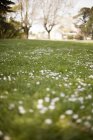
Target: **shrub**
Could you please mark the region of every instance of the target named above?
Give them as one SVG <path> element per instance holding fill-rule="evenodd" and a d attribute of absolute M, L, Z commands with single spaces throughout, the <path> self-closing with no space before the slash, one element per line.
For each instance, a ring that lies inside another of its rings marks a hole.
<path fill-rule="evenodd" d="M 73 39 L 74 38 L 73 35 L 68 35 L 67 39 L 68 38 L 69 39 Z"/>
<path fill-rule="evenodd" d="M 84 39 L 83 35 L 79 34 L 75 36 L 75 39 L 79 40 L 83 40 Z"/>

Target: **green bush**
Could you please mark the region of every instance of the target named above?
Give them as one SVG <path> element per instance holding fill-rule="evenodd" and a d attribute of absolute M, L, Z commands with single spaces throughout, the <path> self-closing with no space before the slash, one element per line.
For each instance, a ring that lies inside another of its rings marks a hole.
<path fill-rule="evenodd" d="M 73 35 L 68 35 L 67 39 L 74 39 Z"/>
<path fill-rule="evenodd" d="M 79 40 L 83 40 L 84 39 L 83 35 L 79 34 L 75 36 L 75 39 Z"/>
<path fill-rule="evenodd" d="M 11 21 L 7 21 L 6 17 L 2 16 L 0 16 L 0 39 L 11 38 L 20 38 L 21 37 L 20 26 L 19 22 L 17 22 L 12 19 L 9 20 Z"/>

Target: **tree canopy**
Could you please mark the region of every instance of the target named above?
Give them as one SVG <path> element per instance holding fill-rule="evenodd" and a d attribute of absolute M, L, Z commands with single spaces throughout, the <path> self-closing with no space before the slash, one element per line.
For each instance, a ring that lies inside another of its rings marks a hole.
<path fill-rule="evenodd" d="M 81 29 L 81 34 L 82 32 L 85 37 L 90 36 L 91 36 L 91 39 L 93 39 L 93 7 L 89 8 L 85 7 L 81 9 L 79 13 L 75 18 L 78 18 L 80 20 L 78 21 L 79 23 L 78 27 Z"/>
<path fill-rule="evenodd" d="M 12 38 L 20 36 L 19 23 L 13 19 L 6 16 L 8 12 L 13 12 L 12 9 L 12 5 L 15 3 L 10 0 L 0 0 L 0 38 Z M 6 18 L 8 17 L 8 19 Z"/>
<path fill-rule="evenodd" d="M 11 5 L 15 3 L 9 0 L 0 0 L 0 12 L 1 14 L 5 14 L 7 12 L 11 12 L 12 10 L 11 9 Z"/>

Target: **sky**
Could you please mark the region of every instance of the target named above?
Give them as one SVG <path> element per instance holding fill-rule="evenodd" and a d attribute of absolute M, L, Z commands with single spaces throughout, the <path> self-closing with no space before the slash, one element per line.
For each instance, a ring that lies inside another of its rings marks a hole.
<path fill-rule="evenodd" d="M 79 8 L 83 6 L 89 6 L 89 7 L 93 5 L 93 0 L 67 0 L 74 4 L 75 8 Z M 18 0 L 11 0 L 15 2 Z"/>
<path fill-rule="evenodd" d="M 68 1 L 69 4 L 69 2 L 73 4 L 72 13 L 76 13 L 83 7 L 92 7 L 93 5 L 93 0 L 65 0 Z M 15 2 L 18 0 L 11 0 Z"/>
<path fill-rule="evenodd" d="M 93 5 L 93 0 L 73 0 L 74 2 L 74 12 L 78 12 L 82 7 L 92 7 Z M 75 3 L 76 1 L 76 5 Z M 78 2 L 77 3 L 77 1 L 78 1 Z"/>
<path fill-rule="evenodd" d="M 80 8 L 84 6 L 89 7 L 93 6 L 93 0 L 78 0 L 78 1 L 78 3 L 76 7 L 76 8 Z M 76 1 L 77 1 L 77 0 L 74 0 Z"/>

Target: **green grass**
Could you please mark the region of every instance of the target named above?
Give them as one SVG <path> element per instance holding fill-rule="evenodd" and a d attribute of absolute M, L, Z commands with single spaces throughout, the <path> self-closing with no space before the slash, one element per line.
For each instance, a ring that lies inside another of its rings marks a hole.
<path fill-rule="evenodd" d="M 62 140 L 93 140 L 93 44 L 91 43 L 63 42 L 53 41 L 46 41 L 24 40 L 0 40 L 0 140 Z"/>

